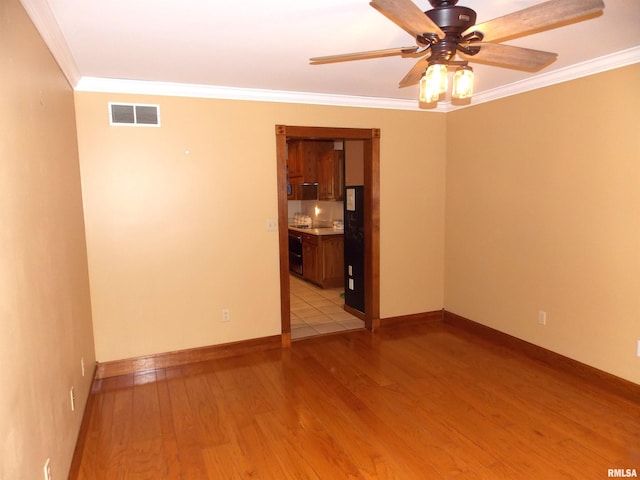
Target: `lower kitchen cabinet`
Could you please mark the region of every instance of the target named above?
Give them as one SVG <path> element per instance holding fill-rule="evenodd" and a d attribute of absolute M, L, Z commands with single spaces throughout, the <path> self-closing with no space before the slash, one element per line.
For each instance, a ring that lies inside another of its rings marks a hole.
<path fill-rule="evenodd" d="M 303 277 L 307 280 L 318 285 L 323 288 L 338 287 L 344 285 L 344 237 L 342 234 L 334 235 L 319 235 L 303 234 Z"/>
<path fill-rule="evenodd" d="M 318 236 L 314 235 L 303 234 L 303 253 L 302 257 L 303 261 L 303 276 L 305 279 L 314 283 L 319 283 L 318 266 Z"/>

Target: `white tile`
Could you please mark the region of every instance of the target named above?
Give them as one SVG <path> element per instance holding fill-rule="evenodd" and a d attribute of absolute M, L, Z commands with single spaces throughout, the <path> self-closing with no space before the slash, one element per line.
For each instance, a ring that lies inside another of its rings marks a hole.
<path fill-rule="evenodd" d="M 308 325 L 324 324 L 329 323 L 335 322 L 335 320 L 334 320 L 328 316 L 319 312 L 318 311 L 319 315 L 312 316 L 303 318 L 302 320 Z"/>
<path fill-rule="evenodd" d="M 312 328 L 316 330 L 321 334 L 330 333 L 341 331 L 345 331 L 345 327 L 336 322 L 330 322 L 332 323 L 319 324 L 315 324 Z"/>
<path fill-rule="evenodd" d="M 344 311 L 344 299 L 340 296 L 344 289 L 342 288 L 322 289 L 296 277 L 291 277 L 290 287 L 291 291 L 291 325 L 292 339 L 303 338 L 315 335 L 355 329 L 364 327 L 364 322 Z"/>
<path fill-rule="evenodd" d="M 364 328 L 364 326 L 365 326 L 363 321 L 354 317 L 354 318 L 346 320 L 341 320 L 336 323 L 338 323 L 344 327 L 344 328 L 349 330 L 356 329 Z"/>
<path fill-rule="evenodd" d="M 339 313 L 345 311 L 339 306 L 334 304 L 326 306 L 320 307 L 317 309 L 326 314 L 330 314 Z"/>
<path fill-rule="evenodd" d="M 292 325 L 291 332 L 292 339 L 298 339 L 317 335 L 318 331 L 314 330 L 311 326 L 299 326 L 293 327 Z"/>

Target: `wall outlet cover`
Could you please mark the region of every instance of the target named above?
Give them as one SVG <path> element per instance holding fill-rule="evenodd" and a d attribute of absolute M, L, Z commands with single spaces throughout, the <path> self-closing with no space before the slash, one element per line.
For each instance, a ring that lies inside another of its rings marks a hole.
<path fill-rule="evenodd" d="M 538 324 L 543 326 L 546 325 L 546 320 L 547 322 L 546 316 L 546 312 L 541 310 L 538 313 Z"/>

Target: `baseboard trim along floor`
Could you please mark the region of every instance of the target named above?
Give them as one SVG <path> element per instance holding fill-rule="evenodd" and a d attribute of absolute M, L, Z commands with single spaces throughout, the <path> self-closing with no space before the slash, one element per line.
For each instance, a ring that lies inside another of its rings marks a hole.
<path fill-rule="evenodd" d="M 610 392 L 621 396 L 636 403 L 640 403 L 640 385 L 634 383 L 539 346 L 445 310 L 443 317 L 443 321 L 448 324 L 465 330 L 472 334 L 503 347 L 514 350 L 529 357 L 542 362 L 559 371 L 576 376 L 588 381 L 596 387 L 603 388 Z"/>
<path fill-rule="evenodd" d="M 395 326 L 426 322 L 441 321 L 483 338 L 500 346 L 515 350 L 559 370 L 585 379 L 599 387 L 615 393 L 635 402 L 640 402 L 640 385 L 634 383 L 500 331 L 445 310 L 435 311 L 381 319 L 380 324 L 381 328 L 387 329 Z M 255 351 L 282 348 L 281 335 L 272 336 L 242 341 L 151 355 L 102 363 L 97 364 L 95 379 L 100 379 L 193 363 L 243 354 Z"/>
<path fill-rule="evenodd" d="M 255 351 L 282 348 L 281 335 L 274 335 L 265 337 L 222 344 L 162 353 L 120 360 L 98 363 L 96 375 L 96 379 L 100 379 L 163 368 L 205 361 L 232 356 L 241 355 Z"/>

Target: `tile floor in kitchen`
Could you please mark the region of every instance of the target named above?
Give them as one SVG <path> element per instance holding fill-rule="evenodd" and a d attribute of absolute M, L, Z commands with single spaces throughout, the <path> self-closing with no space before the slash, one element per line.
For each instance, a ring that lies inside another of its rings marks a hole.
<path fill-rule="evenodd" d="M 322 289 L 293 275 L 290 275 L 291 313 L 291 331 L 293 340 L 321 334 L 364 328 L 364 322 L 343 310 L 344 300 L 341 296 L 344 288 L 332 288 Z"/>

